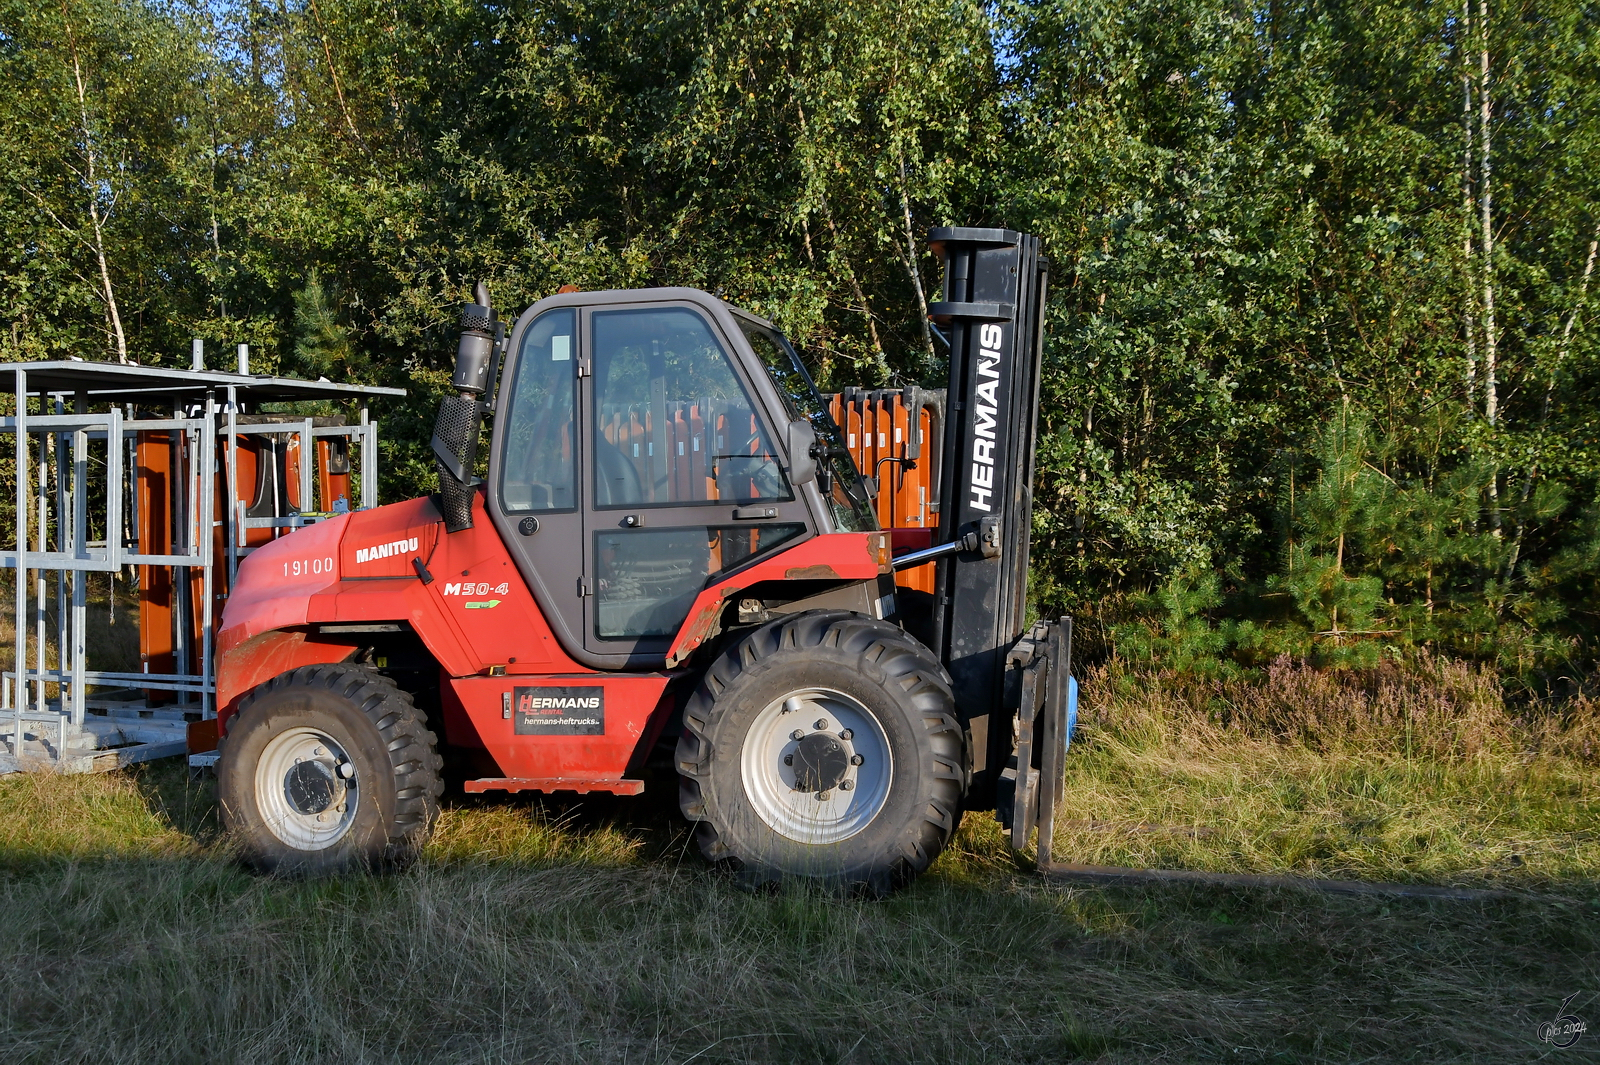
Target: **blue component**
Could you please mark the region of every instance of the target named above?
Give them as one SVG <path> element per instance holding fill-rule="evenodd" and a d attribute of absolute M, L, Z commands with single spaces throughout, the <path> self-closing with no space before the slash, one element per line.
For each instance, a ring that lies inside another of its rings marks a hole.
<path fill-rule="evenodd" d="M 1067 720 L 1064 739 L 1064 752 L 1070 748 L 1072 736 L 1076 724 L 1078 708 L 1078 684 L 1075 678 L 1069 676 L 1068 680 L 1067 709 Z"/>

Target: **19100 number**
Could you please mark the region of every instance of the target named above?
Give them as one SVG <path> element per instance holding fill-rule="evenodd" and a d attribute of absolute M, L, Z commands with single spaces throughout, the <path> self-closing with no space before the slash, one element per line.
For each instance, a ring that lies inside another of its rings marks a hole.
<path fill-rule="evenodd" d="M 284 562 L 284 576 L 292 576 L 330 574 L 334 571 L 334 560 L 330 557 L 299 559 Z"/>

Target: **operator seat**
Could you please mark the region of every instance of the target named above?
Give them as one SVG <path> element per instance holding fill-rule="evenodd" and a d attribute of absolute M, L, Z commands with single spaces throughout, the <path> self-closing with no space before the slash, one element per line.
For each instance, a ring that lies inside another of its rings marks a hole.
<path fill-rule="evenodd" d="M 596 496 L 596 506 L 615 506 L 641 504 L 645 502 L 642 486 L 636 467 L 615 444 L 596 434 L 595 441 L 595 458 L 597 475 Z"/>

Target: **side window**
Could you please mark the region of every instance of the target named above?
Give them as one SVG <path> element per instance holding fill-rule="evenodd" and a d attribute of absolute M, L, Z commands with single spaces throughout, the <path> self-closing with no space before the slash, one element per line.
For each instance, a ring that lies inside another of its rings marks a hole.
<path fill-rule="evenodd" d="M 504 437 L 499 490 L 503 509 L 509 513 L 571 509 L 576 507 L 574 441 L 575 430 L 574 367 L 575 312 L 570 309 L 558 309 L 542 314 L 526 331 L 518 354 L 516 377 L 510 392 L 509 422 Z"/>
<path fill-rule="evenodd" d="M 768 433 L 712 331 L 700 315 L 684 308 L 598 312 L 593 315 L 595 507 L 661 506 L 789 500 L 794 497 Z"/>

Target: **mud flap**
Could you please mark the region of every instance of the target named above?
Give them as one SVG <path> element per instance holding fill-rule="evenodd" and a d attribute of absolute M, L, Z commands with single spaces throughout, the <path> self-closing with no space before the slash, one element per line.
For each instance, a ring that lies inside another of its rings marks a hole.
<path fill-rule="evenodd" d="M 1025 852 L 1037 830 L 1033 864 L 1042 871 L 1052 865 L 1051 844 L 1055 814 L 1064 791 L 1064 760 L 1076 719 L 1076 684 L 1071 675 L 1071 619 L 1066 616 L 1054 622 L 1040 622 L 1007 654 L 1007 690 L 1013 724 L 1013 752 L 998 780 L 996 815 L 1016 852 Z"/>

